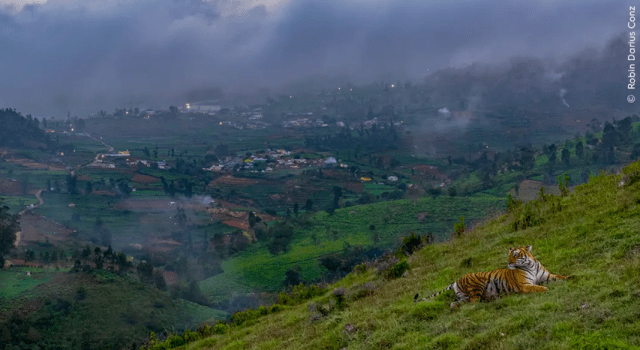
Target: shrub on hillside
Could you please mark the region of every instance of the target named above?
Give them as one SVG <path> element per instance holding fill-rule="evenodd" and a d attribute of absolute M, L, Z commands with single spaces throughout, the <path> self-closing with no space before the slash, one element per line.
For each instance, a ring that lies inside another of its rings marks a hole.
<path fill-rule="evenodd" d="M 408 262 L 405 257 L 401 255 L 401 258 L 392 254 L 388 254 L 381 258 L 377 260 L 375 264 L 377 273 L 385 277 L 386 278 L 391 279 L 400 277 L 403 273 L 409 269 Z"/>
<path fill-rule="evenodd" d="M 635 183 L 639 180 L 640 180 L 640 162 L 635 162 L 623 168 L 622 171 L 625 175 L 622 181 L 622 185 L 627 186 L 629 186 Z"/>
<path fill-rule="evenodd" d="M 356 300 L 373 295 L 375 290 L 375 286 L 372 282 L 368 282 L 364 284 L 355 288 L 353 291 L 349 296 L 349 300 Z"/>
<path fill-rule="evenodd" d="M 425 234 L 425 236 L 417 235 L 412 231 L 410 236 L 403 237 L 402 241 L 403 245 L 397 250 L 407 256 L 412 254 L 417 251 L 421 249 L 424 245 L 432 240 L 432 237 L 430 233 Z"/>
<path fill-rule="evenodd" d="M 301 283 L 296 286 L 294 286 L 292 292 L 288 294 L 284 292 L 280 292 L 278 296 L 277 304 L 284 305 L 295 305 L 312 298 L 323 294 L 326 292 L 326 288 L 319 286 L 314 285 L 306 286 L 302 283 Z"/>
<path fill-rule="evenodd" d="M 460 237 L 465 231 L 466 227 L 464 223 L 464 216 L 460 216 L 460 222 L 454 224 L 454 232 L 456 236 L 456 237 Z"/>

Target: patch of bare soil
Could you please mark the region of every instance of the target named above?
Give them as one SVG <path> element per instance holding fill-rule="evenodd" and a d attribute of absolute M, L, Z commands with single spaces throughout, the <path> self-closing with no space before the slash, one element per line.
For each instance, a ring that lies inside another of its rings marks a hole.
<path fill-rule="evenodd" d="M 342 183 L 344 187 L 347 191 L 349 191 L 357 193 L 362 193 L 364 189 L 364 185 L 362 182 L 346 181 Z"/>
<path fill-rule="evenodd" d="M 115 205 L 114 208 L 122 210 L 143 211 L 172 211 L 177 210 L 178 207 L 188 210 L 201 211 L 206 211 L 209 206 L 201 203 L 179 201 L 167 199 L 155 199 L 153 200 L 125 200 Z"/>
<path fill-rule="evenodd" d="M 173 251 L 177 247 L 182 245 L 181 243 L 171 239 L 152 238 L 144 245 L 143 249 L 151 253 L 164 253 Z"/>
<path fill-rule="evenodd" d="M 207 212 L 211 214 L 213 216 L 221 218 L 226 218 L 228 217 L 237 219 L 248 220 L 248 212 L 233 211 L 227 208 L 223 207 L 218 207 L 216 208 L 211 208 L 207 209 Z"/>
<path fill-rule="evenodd" d="M 231 185 L 238 186 L 245 186 L 254 185 L 260 182 L 255 179 L 243 178 L 235 177 L 231 175 L 225 175 L 209 182 L 209 186 Z"/>
<path fill-rule="evenodd" d="M 5 158 L 6 161 L 23 166 L 24 167 L 31 169 L 49 170 L 56 171 L 62 171 L 66 170 L 65 164 L 61 163 L 42 163 L 36 162 L 32 160 L 23 158 Z"/>
<path fill-rule="evenodd" d="M 228 221 L 223 221 L 222 223 L 232 227 L 239 228 L 245 230 L 247 230 L 251 227 L 249 227 L 249 223 L 245 221 L 233 220 L 226 220 Z"/>
<path fill-rule="evenodd" d="M 0 179 L 0 194 L 5 195 L 23 195 L 23 183 L 17 180 L 13 179 Z"/>
<path fill-rule="evenodd" d="M 152 183 L 160 181 L 158 178 L 151 176 L 138 173 L 134 174 L 131 180 L 133 182 L 145 184 L 148 183 Z"/>
<path fill-rule="evenodd" d="M 443 181 L 447 183 L 451 181 L 447 175 L 440 172 L 437 167 L 430 165 L 425 164 L 421 165 L 417 165 L 413 167 L 414 173 L 416 175 L 421 175 L 433 180 Z"/>
<path fill-rule="evenodd" d="M 95 191 L 91 192 L 91 195 L 102 196 L 108 196 L 113 197 L 117 196 L 117 194 L 113 192 L 104 190 L 93 190 Z"/>
<path fill-rule="evenodd" d="M 178 276 L 176 272 L 172 271 L 164 271 L 163 274 L 166 284 L 169 286 L 177 285 L 178 283 Z"/>
<path fill-rule="evenodd" d="M 21 215 L 20 222 L 21 228 L 20 241 L 20 245 L 26 245 L 30 243 L 50 241 L 61 241 L 67 239 L 69 235 L 77 231 L 68 228 L 60 224 L 41 215 L 36 214 L 30 211 L 28 211 Z"/>

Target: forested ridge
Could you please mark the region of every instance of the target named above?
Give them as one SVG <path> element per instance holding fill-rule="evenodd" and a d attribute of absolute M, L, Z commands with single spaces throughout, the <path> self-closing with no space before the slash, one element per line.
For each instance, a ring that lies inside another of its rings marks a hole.
<path fill-rule="evenodd" d="M 23 116 L 14 109 L 8 108 L 4 109 L 0 109 L 0 147 L 23 148 L 36 148 L 45 149 L 50 147 L 51 142 L 47 134 L 39 126 L 40 122 L 37 118 L 33 118 L 31 115 Z"/>

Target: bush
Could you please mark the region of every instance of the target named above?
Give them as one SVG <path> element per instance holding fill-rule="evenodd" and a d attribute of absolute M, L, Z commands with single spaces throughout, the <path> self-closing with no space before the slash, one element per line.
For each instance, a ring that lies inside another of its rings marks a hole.
<path fill-rule="evenodd" d="M 509 213 L 513 213 L 523 205 L 523 201 L 521 200 L 516 200 L 510 195 L 512 194 L 508 194 L 507 199 L 507 212 Z"/>
<path fill-rule="evenodd" d="M 336 302 L 336 306 L 339 308 L 342 308 L 345 304 L 345 289 L 343 288 L 335 288 L 333 292 Z"/>
<path fill-rule="evenodd" d="M 277 304 L 273 304 L 269 309 L 269 313 L 273 313 L 278 312 L 283 310 L 282 306 Z"/>
<path fill-rule="evenodd" d="M 280 292 L 278 296 L 277 304 L 286 305 L 295 305 L 312 298 L 324 294 L 326 291 L 326 289 L 315 285 L 311 285 L 307 287 L 302 283 L 301 283 L 296 286 L 295 285 L 290 295 L 284 292 Z"/>
<path fill-rule="evenodd" d="M 248 321 L 256 319 L 262 315 L 256 310 L 250 309 L 247 310 L 243 311 L 239 311 L 231 315 L 231 321 L 233 324 L 240 325 Z"/>
<path fill-rule="evenodd" d="M 376 262 L 376 269 L 379 274 L 387 278 L 391 279 L 400 277 L 403 273 L 409 269 L 408 261 L 402 255 L 402 259 L 400 259 L 394 255 L 388 255 Z"/>
<path fill-rule="evenodd" d="M 404 259 L 399 262 L 395 264 L 392 268 L 387 271 L 386 276 L 388 278 L 397 278 L 402 276 L 404 272 L 408 270 L 409 268 L 408 260 Z"/>
<path fill-rule="evenodd" d="M 229 327 L 226 323 L 222 322 L 217 322 L 212 328 L 213 333 L 218 334 L 222 334 L 226 333 L 229 328 Z"/>
<path fill-rule="evenodd" d="M 515 231 L 524 229 L 535 226 L 541 223 L 542 221 L 539 210 L 539 202 L 533 202 L 528 203 L 514 212 L 513 228 Z"/>
<path fill-rule="evenodd" d="M 167 339 L 165 343 L 169 345 L 169 346 L 173 348 L 187 344 L 184 338 L 176 334 L 173 335 L 170 335 Z"/>
<path fill-rule="evenodd" d="M 460 216 L 460 222 L 454 224 L 454 230 L 456 237 L 460 237 L 465 231 L 466 227 L 464 223 L 464 216 Z"/>
<path fill-rule="evenodd" d="M 403 245 L 398 250 L 407 256 L 412 254 L 418 250 L 422 247 L 423 239 L 420 235 L 416 235 L 413 231 L 410 236 L 403 237 L 402 241 Z"/>
<path fill-rule="evenodd" d="M 375 287 L 373 283 L 369 282 L 366 283 L 356 288 L 349 298 L 351 300 L 356 300 L 373 295 L 375 290 Z"/>
<path fill-rule="evenodd" d="M 623 185 L 628 186 L 629 186 L 640 180 L 640 162 L 635 162 L 623 168 L 622 171 L 625 176 L 623 180 Z"/>

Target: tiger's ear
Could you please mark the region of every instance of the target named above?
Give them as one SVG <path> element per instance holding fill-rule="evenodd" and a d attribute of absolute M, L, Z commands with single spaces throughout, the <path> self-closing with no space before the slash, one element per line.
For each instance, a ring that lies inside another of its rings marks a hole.
<path fill-rule="evenodd" d="M 511 247 L 509 249 L 510 251 L 514 251 L 512 250 L 515 248 Z"/>
<path fill-rule="evenodd" d="M 527 251 L 530 252 L 531 252 L 532 248 L 532 245 L 528 245 L 530 246 L 527 246 Z"/>

